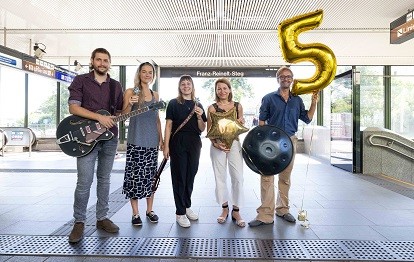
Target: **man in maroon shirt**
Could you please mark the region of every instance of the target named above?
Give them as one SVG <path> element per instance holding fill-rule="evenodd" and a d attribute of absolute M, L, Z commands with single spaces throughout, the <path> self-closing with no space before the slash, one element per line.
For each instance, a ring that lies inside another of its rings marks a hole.
<path fill-rule="evenodd" d="M 97 163 L 96 172 L 97 182 L 96 225 L 98 229 L 102 229 L 111 233 L 117 233 L 120 228 L 110 220 L 107 215 L 109 209 L 108 204 L 110 185 L 110 177 L 117 148 L 118 140 L 118 129 L 113 116 L 103 115 L 95 111 L 103 109 L 112 113 L 118 113 L 122 110 L 123 100 L 123 91 L 120 83 L 110 78 L 108 71 L 110 69 L 111 57 L 108 51 L 103 48 L 97 48 L 92 53 L 90 62 L 92 70 L 90 73 L 76 76 L 69 87 L 69 110 L 71 114 L 97 121 L 103 126 L 111 131 L 114 135 L 112 139 L 99 141 L 93 149 L 86 155 L 77 158 L 77 183 L 74 195 L 74 214 L 75 222 L 72 231 L 69 236 L 69 243 L 77 243 L 82 239 L 85 226 L 87 205 L 89 200 L 91 185 L 94 177 L 95 163 Z"/>

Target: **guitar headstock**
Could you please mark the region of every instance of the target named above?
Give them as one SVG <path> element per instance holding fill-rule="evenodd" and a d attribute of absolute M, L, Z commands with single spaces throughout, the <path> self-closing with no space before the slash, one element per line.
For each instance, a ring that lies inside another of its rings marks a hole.
<path fill-rule="evenodd" d="M 159 101 L 154 103 L 148 106 L 148 108 L 151 110 L 155 110 L 153 111 L 166 108 L 166 102 L 165 102 L 161 100 Z"/>

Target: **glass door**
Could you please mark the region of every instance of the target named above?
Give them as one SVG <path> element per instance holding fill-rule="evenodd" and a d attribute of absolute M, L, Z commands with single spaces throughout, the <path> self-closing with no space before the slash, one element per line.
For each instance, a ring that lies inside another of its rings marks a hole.
<path fill-rule="evenodd" d="M 353 125 L 352 104 L 352 69 L 336 76 L 334 81 L 332 81 L 330 89 L 331 93 L 331 151 L 330 160 L 332 165 L 351 172 L 353 171 L 353 138 L 352 134 L 353 130 L 352 125 Z"/>

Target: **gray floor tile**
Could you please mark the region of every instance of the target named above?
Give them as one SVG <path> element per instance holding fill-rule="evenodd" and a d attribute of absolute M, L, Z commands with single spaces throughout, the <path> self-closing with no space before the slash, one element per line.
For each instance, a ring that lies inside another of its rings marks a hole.
<path fill-rule="evenodd" d="M 5 213 L 6 213 L 10 211 L 19 208 L 15 205 L 9 204 L 0 204 L 0 216 Z"/>
<path fill-rule="evenodd" d="M 385 226 L 402 226 L 400 225 L 409 226 L 414 226 L 413 212 L 410 210 L 388 210 L 382 209 L 378 210 L 364 209 L 358 209 L 357 212 L 361 214 L 365 217 L 371 221 L 376 225 Z"/>
<path fill-rule="evenodd" d="M 307 217 L 311 224 L 316 225 L 322 225 L 326 226 L 331 225 L 355 225 L 353 226 L 362 225 L 374 225 L 374 222 L 352 209 L 307 209 Z"/>
<path fill-rule="evenodd" d="M 383 207 L 375 201 L 371 199 L 372 200 L 316 200 L 323 208 L 328 209 L 354 209 L 358 208 L 367 209 L 382 209 Z"/>
<path fill-rule="evenodd" d="M 375 240 L 385 240 L 383 241 L 389 240 L 384 236 L 370 226 L 327 226 L 313 225 L 311 224 L 310 226 L 317 236 L 321 239 L 337 239 L 341 240 L 345 239 L 356 240 L 354 239 Z"/>
<path fill-rule="evenodd" d="M 13 235 L 48 235 L 50 234 L 62 225 L 62 221 L 41 221 L 43 222 L 37 221 L 26 221 L 22 220 L 12 224 L 7 227 L 0 230 L 0 234 Z"/>
<path fill-rule="evenodd" d="M 373 229 L 382 235 L 388 240 L 395 241 L 413 241 L 414 231 L 414 226 L 407 226 L 403 224 L 404 225 L 398 226 L 371 226 Z"/>
<path fill-rule="evenodd" d="M 85 261 L 85 257 L 50 257 L 44 262 L 83 262 Z"/>
<path fill-rule="evenodd" d="M 0 262 L 4 262 L 11 259 L 13 257 L 11 256 L 0 255 Z"/>
<path fill-rule="evenodd" d="M 16 256 L 18 257 L 13 257 L 7 260 L 7 262 L 41 262 L 46 260 L 48 258 L 44 256 Z"/>

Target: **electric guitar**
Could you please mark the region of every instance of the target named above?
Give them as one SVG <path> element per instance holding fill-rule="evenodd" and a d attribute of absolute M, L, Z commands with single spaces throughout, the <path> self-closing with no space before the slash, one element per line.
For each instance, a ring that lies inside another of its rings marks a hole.
<path fill-rule="evenodd" d="M 114 135 L 113 133 L 103 126 L 97 121 L 80 117 L 79 116 L 71 115 L 62 120 L 59 124 L 56 131 L 57 143 L 63 152 L 69 156 L 78 157 L 84 156 L 91 152 L 97 143 L 102 140 L 110 140 Z M 129 118 L 151 110 L 156 110 L 165 108 L 167 104 L 163 101 L 159 101 L 151 104 L 151 105 L 143 107 L 126 114 L 120 115 L 114 118 L 114 122 L 124 121 Z M 107 110 L 98 110 L 97 113 L 104 115 L 111 115 Z"/>

